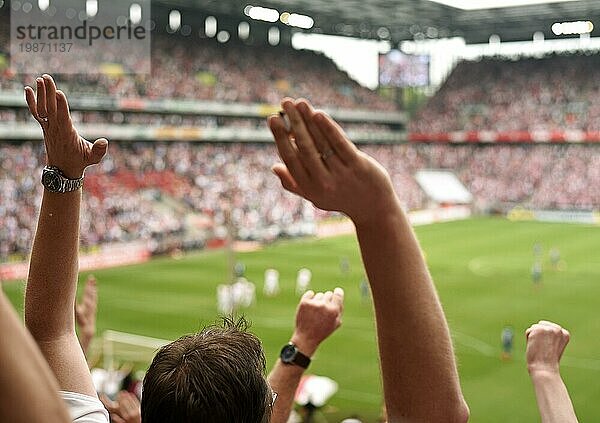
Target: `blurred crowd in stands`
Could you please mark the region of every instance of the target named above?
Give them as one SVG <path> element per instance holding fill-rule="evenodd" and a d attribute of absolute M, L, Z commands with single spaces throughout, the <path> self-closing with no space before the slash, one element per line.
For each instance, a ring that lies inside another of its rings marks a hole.
<path fill-rule="evenodd" d="M 510 61 L 498 59 L 486 59 L 479 62 L 460 62 L 442 87 L 420 112 L 417 118 L 410 124 L 410 131 L 420 133 L 435 133 L 457 131 L 544 131 L 569 130 L 600 131 L 600 57 L 596 55 L 568 55 Z"/>
<path fill-rule="evenodd" d="M 80 124 L 130 125 L 134 126 L 139 125 L 147 127 L 190 127 L 206 129 L 221 128 L 225 127 L 239 129 L 266 129 L 265 118 L 225 117 L 172 114 L 125 112 L 95 111 L 71 111 L 73 123 Z M 32 123 L 26 109 L 0 108 L 0 122 Z M 353 130 L 373 133 L 390 131 L 390 125 L 364 122 L 344 123 L 345 130 Z"/>
<path fill-rule="evenodd" d="M 208 238 L 223 238 L 229 226 L 234 228 L 237 239 L 269 241 L 282 236 L 296 236 L 313 233 L 315 221 L 330 214 L 317 211 L 307 202 L 282 190 L 278 181 L 267 172 L 277 158 L 273 145 L 236 144 L 149 143 L 120 144 L 113 142 L 108 156 L 98 168 L 91 168 L 87 174 L 82 221 L 82 245 L 88 248 L 108 243 L 140 240 L 158 243 L 176 234 L 175 248 L 199 247 Z M 382 163 L 389 171 L 400 198 L 406 209 L 413 210 L 429 206 L 427 197 L 413 177 L 421 169 L 451 169 L 473 194 L 475 207 L 481 211 L 500 210 L 517 205 L 536 208 L 589 210 L 600 203 L 600 151 L 593 146 L 569 145 L 458 146 L 446 144 L 405 144 L 401 145 L 366 145 L 361 148 Z M 41 191 L 37 176 L 43 163 L 43 147 L 41 143 L 4 144 L 0 144 L 0 223 L 0 260 L 5 261 L 12 255 L 25 256 L 30 245 Z M 156 244 L 155 252 L 165 252 Z"/>
<path fill-rule="evenodd" d="M 122 98 L 141 98 L 158 99 L 173 98 L 220 101 L 224 102 L 277 104 L 283 96 L 306 97 L 318 105 L 333 105 L 337 108 L 384 110 L 394 110 L 396 106 L 369 89 L 361 86 L 337 68 L 333 61 L 318 52 L 295 50 L 286 46 L 250 46 L 234 40 L 222 44 L 211 38 L 186 37 L 175 34 L 171 35 L 154 32 L 152 36 L 151 75 L 124 75 L 114 69 L 109 73 L 97 75 L 88 74 L 56 75 L 63 90 L 73 96 L 78 94 L 110 96 Z M 21 91 L 24 84 L 31 84 L 32 76 L 16 74 L 8 68 L 9 46 L 9 35 L 8 15 L 0 10 L 0 56 L 4 56 L 5 65 L 0 57 L 0 90 Z M 277 63 L 276 67 L 265 67 L 264 63 Z"/>

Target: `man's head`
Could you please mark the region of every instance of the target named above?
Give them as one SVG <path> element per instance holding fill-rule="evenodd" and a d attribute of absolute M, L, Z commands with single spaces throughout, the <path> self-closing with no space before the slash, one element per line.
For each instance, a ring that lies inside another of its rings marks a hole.
<path fill-rule="evenodd" d="M 185 336 L 160 349 L 156 355 L 144 379 L 142 402 L 142 422 L 147 423 L 185 423 L 189 422 L 232 423 L 264 423 L 269 421 L 271 410 L 271 390 L 265 378 L 266 363 L 263 350 L 259 339 L 246 331 L 247 325 L 243 319 L 236 322 L 225 318 L 223 326 L 211 326 L 194 335 Z"/>

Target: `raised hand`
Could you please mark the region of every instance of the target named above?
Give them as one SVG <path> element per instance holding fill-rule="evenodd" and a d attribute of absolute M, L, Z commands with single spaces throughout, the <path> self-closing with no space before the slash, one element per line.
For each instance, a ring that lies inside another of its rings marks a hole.
<path fill-rule="evenodd" d="M 344 292 L 341 288 L 337 288 L 333 291 L 320 292 L 316 294 L 312 291 L 307 291 L 301 298 L 296 311 L 296 322 L 291 342 L 295 344 L 299 351 L 309 357 L 313 356 L 318 346 L 336 330 L 342 323 Z M 287 423 L 292 407 L 295 393 L 305 368 L 300 366 L 284 364 L 279 359 L 268 377 L 270 384 L 273 390 L 278 396 L 273 408 L 271 418 L 271 423 Z"/>
<path fill-rule="evenodd" d="M 37 87 L 36 86 L 37 95 L 31 87 L 25 87 L 25 94 L 27 103 L 32 116 L 39 122 L 44 134 L 44 139 L 47 155 L 47 164 L 59 168 L 68 179 L 76 179 L 82 176 L 86 167 L 99 163 L 107 151 L 108 141 L 102 138 L 97 140 L 93 143 L 89 142 L 79 135 L 71 120 L 67 99 L 64 93 L 56 88 L 53 78 L 46 74 L 36 79 Z"/>
<path fill-rule="evenodd" d="M 563 353 L 570 339 L 570 335 L 568 331 L 557 324 L 552 322 L 542 320 L 538 323 L 532 325 L 526 332 L 527 344 L 526 355 L 529 374 L 547 372 L 545 373 L 559 374 L 559 364 Z"/>
<path fill-rule="evenodd" d="M 283 118 L 276 116 L 270 117 L 268 123 L 275 139 L 278 151 L 283 163 L 274 165 L 272 170 L 279 177 L 284 188 L 305 198 L 321 209 L 339 211 L 344 213 L 357 222 L 369 221 L 378 217 L 397 201 L 388 173 L 377 161 L 356 148 L 336 122 L 323 112 L 315 111 L 306 100 L 283 99 L 282 106 L 290 122 L 289 131 Z"/>
<path fill-rule="evenodd" d="M 320 292 L 316 294 L 312 291 L 307 291 L 302 297 L 299 303 L 296 314 L 296 325 L 292 340 L 299 348 L 302 352 L 308 355 L 312 355 L 318 346 L 336 330 L 341 325 L 342 321 L 344 294 L 343 289 L 338 287 L 334 291 Z"/>
<path fill-rule="evenodd" d="M 132 393 L 125 391 L 121 391 L 117 396 L 116 400 L 113 401 L 105 395 L 101 395 L 100 399 L 109 412 L 111 421 L 113 423 L 141 423 L 141 412 L 140 403 L 137 397 Z"/>
<path fill-rule="evenodd" d="M 470 413 L 461 391 L 447 323 L 417 240 L 393 188 L 389 175 L 377 161 L 357 149 L 333 120 L 324 113 L 314 111 L 307 101 L 284 99 L 282 106 L 289 120 L 289 128 L 282 116 L 269 117 L 269 123 L 283 164 L 273 165 L 273 171 L 279 178 L 284 188 L 307 199 L 319 208 L 343 212 L 353 220 L 372 292 L 375 309 L 385 401 L 390 421 L 466 422 Z M 409 334 L 416 342 L 405 342 L 402 334 Z"/>
<path fill-rule="evenodd" d="M 560 376 L 559 365 L 561 358 L 570 338 L 569 332 L 554 322 L 542 321 L 529 327 L 526 332 L 527 344 L 526 354 L 528 370 L 535 390 L 538 407 L 542 423 L 577 423 L 577 417 L 566 386 Z"/>
<path fill-rule="evenodd" d="M 75 314 L 76 322 L 79 327 L 79 338 L 82 349 L 86 355 L 90 344 L 96 332 L 97 296 L 97 286 L 95 277 L 91 274 L 86 281 L 82 297 L 81 302 L 75 304 Z"/>

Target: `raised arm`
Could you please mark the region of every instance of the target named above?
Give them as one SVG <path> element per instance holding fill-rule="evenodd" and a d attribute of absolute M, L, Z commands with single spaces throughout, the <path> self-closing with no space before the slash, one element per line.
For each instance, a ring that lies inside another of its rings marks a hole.
<path fill-rule="evenodd" d="M 351 143 L 337 124 L 322 112 L 315 112 L 306 101 L 283 100 L 282 106 L 290 120 L 290 132 L 281 117 L 270 117 L 269 124 L 274 135 L 279 153 L 284 163 L 275 165 L 273 169 L 285 188 L 309 200 L 319 208 L 343 212 L 352 219 L 355 225 L 363 259 L 373 293 L 386 406 L 390 422 L 465 422 L 468 418 L 469 412 L 461 391 L 448 327 L 438 298 L 419 246 L 394 190 L 389 176 L 379 163 L 359 150 Z"/>
<path fill-rule="evenodd" d="M 0 401 L 0 421 L 15 423 L 45 422 L 54 423 L 67 423 L 71 421 L 64 405 L 58 394 L 58 385 L 52 373 L 35 343 L 20 321 L 14 310 L 0 288 L 0 330 L 3 340 L 0 344 Z"/>
<path fill-rule="evenodd" d="M 96 395 L 85 358 L 75 333 L 74 312 L 76 287 L 78 272 L 79 227 L 81 189 L 63 193 L 50 191 L 46 186 L 43 194 L 42 203 L 32 251 L 25 301 L 25 318 L 26 324 L 55 375 L 61 390 L 92 396 Z M 37 79 L 37 96 L 30 87 L 26 87 L 26 99 L 31 113 L 43 129 L 48 166 L 54 166 L 69 180 L 80 178 L 87 166 L 98 163 L 106 153 L 108 142 L 102 138 L 93 144 L 80 137 L 71 121 L 66 96 L 58 90 L 49 74 Z M 55 181 L 54 188 L 58 188 L 59 183 Z"/>
<path fill-rule="evenodd" d="M 337 287 L 334 291 L 320 292 L 316 294 L 312 291 L 308 291 L 303 295 L 297 308 L 295 329 L 290 340 L 302 354 L 308 357 L 312 357 L 319 345 L 333 333 L 341 324 L 341 319 L 343 308 L 344 291 Z M 274 405 L 270 423 L 286 423 L 293 406 L 294 396 L 302 376 L 306 368 L 296 364 L 286 364 L 279 358 L 268 378 L 271 387 L 278 395 Z"/>
<path fill-rule="evenodd" d="M 560 375 L 559 363 L 570 337 L 569 332 L 557 324 L 546 321 L 541 321 L 537 324 L 533 324 L 526 332 L 527 344 L 526 352 L 528 371 L 534 386 L 542 423 L 574 423 L 578 421 L 566 387 Z"/>

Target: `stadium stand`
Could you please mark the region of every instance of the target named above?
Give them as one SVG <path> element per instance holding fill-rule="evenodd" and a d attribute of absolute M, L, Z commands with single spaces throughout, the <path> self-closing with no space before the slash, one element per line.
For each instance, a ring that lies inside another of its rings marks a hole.
<path fill-rule="evenodd" d="M 494 58 L 474 62 L 466 61 L 459 63 L 442 87 L 421 111 L 409 127 L 415 139 L 432 138 L 457 131 L 470 132 L 480 131 L 503 133 L 513 141 L 529 141 L 542 131 L 545 135 L 538 136 L 553 138 L 554 133 L 584 132 L 583 137 L 596 138 L 600 129 L 600 85 L 598 81 L 598 69 L 599 59 L 597 55 L 555 55 L 544 58 L 524 58 L 516 61 Z M 578 134 L 565 137 L 582 137 Z"/>
<path fill-rule="evenodd" d="M 264 172 L 277 160 L 274 149 L 271 145 L 168 143 L 138 143 L 134 144 L 113 144 L 108 157 L 97 171 L 92 168 L 87 176 L 83 218 L 82 245 L 88 247 L 106 243 L 130 241 L 134 239 L 155 240 L 189 231 L 196 232 L 194 236 L 181 236 L 177 248 L 199 246 L 205 240 L 223 233 L 226 210 L 232 208 L 232 222 L 240 239 L 264 240 L 309 233 L 315 221 L 326 215 L 315 211 L 313 207 L 280 189 L 278 181 Z M 600 202 L 600 194 L 594 181 L 600 181 L 600 157 L 595 146 L 572 145 L 512 146 L 457 146 L 444 144 L 363 145 L 363 150 L 378 159 L 387 168 L 406 208 L 412 210 L 427 207 L 427 199 L 412 176 L 420 169 L 449 169 L 454 171 L 474 195 L 476 207 L 481 210 L 502 209 L 517 205 L 535 208 L 590 210 Z M 4 200 L 0 209 L 0 230 L 3 241 L 0 256 L 5 261 L 12 255 L 26 256 L 34 229 L 32 225 L 38 206 L 37 201 L 41 188 L 34 177 L 43 164 L 42 146 L 38 143 L 4 144 L 0 145 L 0 195 Z M 190 244 L 182 245 L 186 238 Z"/>
<path fill-rule="evenodd" d="M 157 99 L 170 98 L 223 101 L 227 102 L 276 104 L 283 96 L 308 97 L 317 104 L 334 105 L 339 108 L 385 110 L 395 110 L 395 104 L 382 98 L 372 91 L 359 85 L 346 74 L 338 69 L 330 59 L 313 51 L 296 50 L 283 46 L 249 46 L 233 40 L 223 45 L 212 39 L 200 39 L 166 34 L 154 33 L 152 43 L 152 74 L 135 76 L 117 73 L 98 75 L 62 75 L 56 78 L 65 91 L 72 94 L 98 95 L 116 97 Z M 20 91 L 23 85 L 32 82 L 0 64 L 0 90 Z M 8 14 L 0 8 L 0 46 L 0 56 L 9 57 Z M 277 67 L 265 69 L 264 63 L 278 63 Z"/>
<path fill-rule="evenodd" d="M 209 239 L 222 238 L 228 223 L 237 229 L 238 239 L 267 241 L 279 237 L 313 233 L 315 222 L 327 215 L 279 189 L 277 180 L 263 175 L 277 158 L 272 145 L 240 143 L 225 144 L 166 142 L 120 143 L 112 137 L 111 150 L 100 172 L 90 171 L 86 183 L 81 246 L 92 249 L 101 245 L 139 240 L 150 243 L 154 253 L 203 246 Z M 351 110 L 393 111 L 398 106 L 354 82 L 323 55 L 282 46 L 253 47 L 232 41 L 222 45 L 211 39 L 201 39 L 157 33 L 153 41 L 153 74 L 148 76 L 113 75 L 61 75 L 58 81 L 67 93 L 93 98 L 153 100 L 180 98 L 231 104 L 275 104 L 285 95 L 310 97 L 315 103 Z M 550 134 L 559 130 L 582 135 L 599 131 L 598 82 L 593 77 L 599 59 L 591 55 L 511 61 L 495 59 L 461 63 L 410 125 L 409 139 L 416 141 L 455 140 L 457 131 L 469 140 L 473 133 L 485 134 L 493 130 L 508 137 L 500 141 L 517 141 L 525 133 Z M 415 172 L 425 169 L 447 169 L 453 171 L 474 195 L 474 206 L 479 211 L 504 210 L 518 205 L 537 209 L 592 210 L 600 203 L 600 154 L 592 145 L 456 145 L 445 143 L 382 144 L 392 125 L 358 119 L 344 124 L 345 130 L 368 132 L 375 143 L 361 147 L 388 168 L 405 207 L 411 211 L 428 207 L 428 199 L 414 179 Z M 44 162 L 40 144 L 6 138 L 0 145 L 0 261 L 23 260 L 29 248 L 41 188 L 34 177 Z M 125 129 L 136 127 L 169 128 L 188 127 L 202 132 L 212 128 L 264 130 L 264 119 L 242 114 L 231 116 L 102 109 L 73 110 L 74 123 Z M 15 74 L 0 61 L 0 93 L 18 92 L 27 81 L 24 75 Z M 25 126 L 32 122 L 25 107 L 0 107 L 0 122 Z M 8 24 L 0 28 L 0 57 L 8 58 Z M 0 10 L 0 22 L 8 23 L 7 8 Z M 280 64 L 265 71 L 263 63 Z M 226 222 L 225 214 L 231 208 L 231 222 Z"/>

